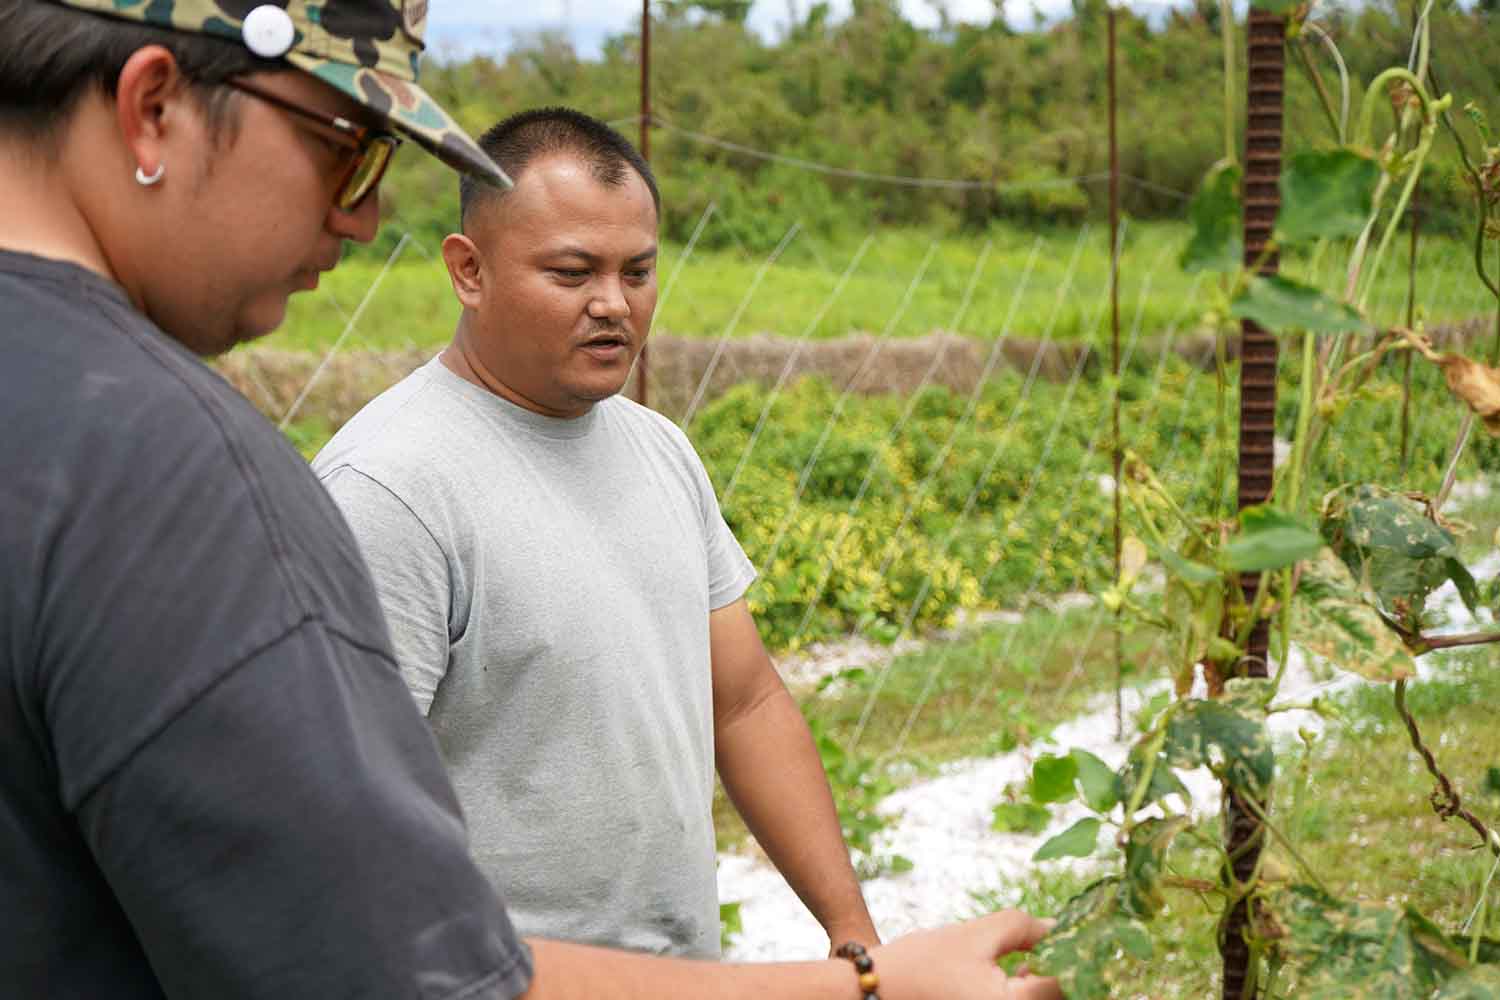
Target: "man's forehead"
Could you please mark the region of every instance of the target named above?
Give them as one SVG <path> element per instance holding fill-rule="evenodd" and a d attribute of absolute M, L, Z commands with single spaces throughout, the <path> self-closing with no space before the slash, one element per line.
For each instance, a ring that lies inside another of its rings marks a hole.
<path fill-rule="evenodd" d="M 497 234 L 524 234 L 537 247 L 570 244 L 585 246 L 598 242 L 606 234 L 637 234 L 654 245 L 657 227 L 655 207 L 644 181 L 627 167 L 628 176 L 621 176 L 620 183 L 610 184 L 600 181 L 584 162 L 561 162 L 549 157 L 549 162 L 538 161 L 528 166 L 516 180 L 516 189 L 495 198 L 493 210 L 483 211 L 485 226 Z"/>

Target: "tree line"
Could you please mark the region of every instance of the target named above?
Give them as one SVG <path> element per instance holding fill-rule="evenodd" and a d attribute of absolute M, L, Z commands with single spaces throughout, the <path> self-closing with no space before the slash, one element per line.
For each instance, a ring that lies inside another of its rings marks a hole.
<path fill-rule="evenodd" d="M 758 252 L 771 248 L 793 221 L 829 237 L 878 225 L 984 229 L 996 222 L 1073 227 L 1103 214 L 1107 200 L 1106 8 L 1102 0 L 1074 0 L 1071 15 L 1033 30 L 949 22 L 930 29 L 910 24 L 894 0 L 855 0 L 851 16 L 836 20 L 825 2 L 809 5 L 780 39 L 767 41 L 745 26 L 745 0 L 706 0 L 658 5 L 652 32 L 652 161 L 663 187 L 665 234 L 684 241 L 710 201 L 729 224 L 708 230 L 708 245 L 736 241 Z M 1118 125 L 1124 211 L 1136 218 L 1180 217 L 1205 170 L 1225 154 L 1222 46 L 1217 2 L 1204 0 L 1195 8 L 1118 13 Z M 583 59 L 560 33 L 529 36 L 500 58 L 431 59 L 424 69 L 424 84 L 474 133 L 523 108 L 562 103 L 615 122 L 635 140 L 639 107 L 639 33 L 610 37 L 598 59 Z M 1491 2 L 1464 9 L 1447 2 L 1434 9 L 1433 64 L 1442 87 L 1472 97 L 1495 114 L 1500 24 Z M 1406 60 L 1416 11 L 1387 0 L 1347 8 L 1319 6 L 1315 16 L 1341 51 L 1355 92 L 1381 68 Z M 1338 70 L 1326 48 L 1305 32 L 1287 45 L 1287 143 L 1327 135 L 1327 107 L 1340 105 Z M 434 242 L 455 226 L 456 200 L 450 176 L 423 157 L 402 157 L 387 186 L 387 212 L 403 228 Z M 1452 140 L 1442 137 L 1421 193 L 1427 229 L 1460 231 L 1473 210 Z M 970 182 L 955 188 L 915 187 L 818 172 L 704 142 L 690 133 L 851 171 Z M 1235 24 L 1237 151 L 1243 126 L 1243 21 Z M 1302 45 L 1329 101 L 1303 68 Z"/>

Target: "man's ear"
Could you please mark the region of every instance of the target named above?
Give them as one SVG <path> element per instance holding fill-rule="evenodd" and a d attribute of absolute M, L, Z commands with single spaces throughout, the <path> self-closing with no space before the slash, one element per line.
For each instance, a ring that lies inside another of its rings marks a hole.
<path fill-rule="evenodd" d="M 479 309 L 483 298 L 482 277 L 482 255 L 480 250 L 470 238 L 460 233 L 453 233 L 444 238 L 441 249 L 442 255 L 456 298 L 467 309 Z"/>
<path fill-rule="evenodd" d="M 120 72 L 115 100 L 116 119 L 126 146 L 138 167 L 147 175 L 155 174 L 169 159 L 168 144 L 170 139 L 194 138 L 175 134 L 186 128 L 185 102 L 191 99 L 187 82 L 171 53 L 161 45 L 150 45 L 135 51 L 127 60 Z M 176 149 L 187 148 L 179 142 Z"/>

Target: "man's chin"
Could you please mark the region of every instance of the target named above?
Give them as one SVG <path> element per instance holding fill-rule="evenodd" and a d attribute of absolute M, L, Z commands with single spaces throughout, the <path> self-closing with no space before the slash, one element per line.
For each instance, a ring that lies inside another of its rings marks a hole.
<path fill-rule="evenodd" d="M 287 299 L 282 299 L 279 304 L 262 306 L 246 314 L 235 325 L 230 342 L 224 349 L 261 339 L 271 334 L 280 328 L 286 317 L 287 311 Z"/>
<path fill-rule="evenodd" d="M 619 374 L 613 373 L 606 377 L 599 373 L 595 373 L 595 377 L 579 379 L 569 387 L 569 394 L 575 399 L 592 403 L 600 402 L 620 393 L 628 382 L 631 368 L 627 367 Z"/>

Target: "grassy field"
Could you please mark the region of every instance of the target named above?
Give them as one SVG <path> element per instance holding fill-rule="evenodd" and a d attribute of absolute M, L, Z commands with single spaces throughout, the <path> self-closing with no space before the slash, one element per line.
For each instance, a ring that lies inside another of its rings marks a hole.
<path fill-rule="evenodd" d="M 1108 332 L 1108 227 L 1097 225 L 1041 233 L 999 225 L 986 235 L 887 230 L 872 233 L 862 254 L 860 241 L 836 245 L 809 235 L 794 235 L 777 261 L 736 248 L 687 254 L 683 245 L 664 245 L 660 264 L 661 298 L 654 329 L 680 335 L 712 337 L 772 333 L 787 336 L 838 337 L 857 330 L 915 337 L 943 328 L 982 338 L 1052 334 L 1060 339 L 1097 338 Z M 356 247 L 338 270 L 326 276 L 319 291 L 294 298 L 286 325 L 268 344 L 326 352 L 364 302 L 365 307 L 343 346 L 379 349 L 439 345 L 447 340 L 459 315 L 436 247 L 414 239 L 377 284 L 386 260 Z M 1125 225 L 1121 261 L 1121 319 L 1126 330 L 1139 321 L 1145 334 L 1193 326 L 1208 306 L 1207 285 L 1178 270 L 1176 259 L 1188 233 L 1182 224 L 1156 222 Z M 1487 310 L 1464 244 L 1432 239 L 1419 251 L 1419 297 L 1432 321 L 1463 319 Z M 1396 239 L 1369 311 L 1377 320 L 1394 321 L 1405 316 L 1406 239 Z M 1324 287 L 1336 287 L 1338 253 L 1329 253 L 1317 276 Z M 1288 275 L 1309 278 L 1309 262 L 1292 257 L 1282 265 Z M 960 310 L 971 284 L 974 289 L 966 311 Z M 706 225 L 728 225 L 713 217 Z"/>

